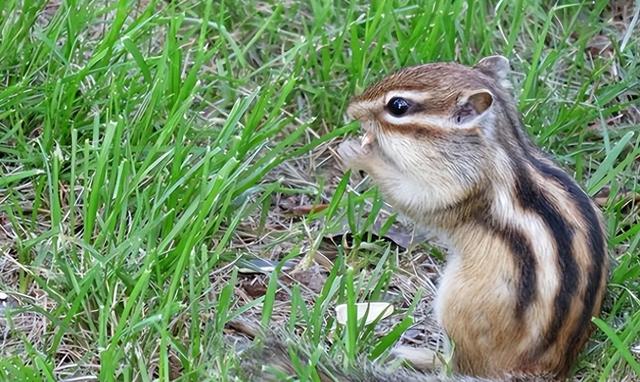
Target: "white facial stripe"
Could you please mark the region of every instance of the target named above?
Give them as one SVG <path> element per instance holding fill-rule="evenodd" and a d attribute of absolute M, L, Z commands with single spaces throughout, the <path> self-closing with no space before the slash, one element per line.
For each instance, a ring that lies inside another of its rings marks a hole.
<path fill-rule="evenodd" d="M 485 125 L 489 125 L 488 129 L 493 130 L 492 127 L 493 116 L 484 114 L 470 119 L 463 123 L 457 123 L 451 118 L 443 116 L 432 115 L 421 113 L 415 114 L 411 114 L 404 116 L 397 116 L 387 113 L 383 113 L 382 117 L 387 123 L 398 126 L 415 125 L 419 125 L 423 124 L 452 129 L 470 129 L 478 127 L 480 124 Z"/>
<path fill-rule="evenodd" d="M 420 103 L 430 98 L 432 98 L 430 92 L 421 91 L 401 90 L 396 91 L 391 91 L 386 94 L 384 98 L 384 104 L 386 105 L 389 101 L 391 99 L 395 97 L 403 98 L 416 103 Z"/>
<path fill-rule="evenodd" d="M 555 260 L 556 256 L 556 249 L 553 245 L 553 239 L 548 228 L 539 216 L 529 212 L 520 210 L 513 205 L 513 197 L 510 189 L 499 186 L 494 191 L 494 203 L 492 207 L 492 216 L 496 217 L 507 226 L 516 227 L 530 239 L 531 247 L 537 260 L 535 272 L 537 277 L 535 290 L 538 292 L 536 314 L 542 316 L 529 321 L 528 335 L 530 339 L 522 343 L 530 343 L 540 336 L 544 331 L 547 323 L 552 317 L 543 315 L 550 311 L 547 307 L 551 306 L 557 294 L 560 278 Z M 496 157 L 501 165 L 498 167 L 509 168 L 508 161 L 504 153 L 498 152 Z"/>
<path fill-rule="evenodd" d="M 463 126 L 463 125 L 456 126 L 455 123 L 448 118 L 430 115 L 420 114 L 413 114 L 405 116 L 401 116 L 397 117 L 387 113 L 383 113 L 383 117 L 385 121 L 391 124 L 400 126 L 405 125 L 416 125 L 427 124 L 436 126 L 441 127 L 448 127 L 452 128 L 456 127 Z"/>

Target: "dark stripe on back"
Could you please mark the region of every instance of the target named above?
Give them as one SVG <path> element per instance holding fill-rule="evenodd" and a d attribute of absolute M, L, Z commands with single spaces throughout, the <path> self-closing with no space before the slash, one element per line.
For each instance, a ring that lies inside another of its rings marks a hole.
<path fill-rule="evenodd" d="M 517 283 L 516 318 L 521 322 L 527 309 L 537 297 L 537 285 L 536 266 L 537 264 L 530 241 L 520 230 L 515 227 L 497 223 L 493 219 L 489 219 L 485 218 L 480 218 L 479 222 L 484 225 L 486 229 L 497 234 L 510 249 L 515 256 L 515 261 L 518 273 Z"/>
<path fill-rule="evenodd" d="M 526 310 L 537 299 L 537 280 L 536 267 L 537 263 L 530 240 L 518 228 L 498 222 L 492 218 L 491 209 L 491 202 L 487 192 L 487 188 L 479 187 L 470 192 L 458 203 L 440 211 L 444 215 L 447 210 L 454 211 L 453 215 L 460 217 L 456 224 L 462 224 L 470 220 L 484 227 L 487 231 L 496 235 L 508 246 L 514 255 L 518 273 L 514 281 L 517 285 L 517 297 L 515 309 L 515 314 L 518 320 L 523 321 Z"/>
<path fill-rule="evenodd" d="M 555 242 L 560 276 L 560 285 L 554 301 L 554 312 L 553 317 L 538 349 L 534 353 L 539 355 L 545 352 L 556 340 L 560 331 L 564 325 L 570 309 L 573 296 L 578 285 L 578 268 L 572 252 L 572 243 L 574 232 L 562 215 L 545 194 L 533 181 L 527 168 L 518 163 L 516 167 L 518 175 L 516 179 L 516 194 L 521 207 L 526 210 L 532 211 L 541 217 L 549 229 Z"/>
<path fill-rule="evenodd" d="M 523 139 L 523 133 L 520 128 L 520 123 L 518 117 L 518 112 L 512 102 L 507 102 L 502 96 L 502 92 L 496 92 L 495 96 L 496 96 L 499 102 L 502 106 L 506 115 L 509 120 L 509 124 L 511 131 L 519 146 L 526 151 L 526 138 Z"/>
<path fill-rule="evenodd" d="M 577 324 L 571 334 L 566 352 L 565 369 L 570 367 L 589 331 L 590 319 L 601 290 L 601 277 L 606 268 L 605 242 L 601 225 L 596 212 L 589 198 L 569 175 L 562 170 L 535 157 L 532 152 L 540 152 L 538 148 L 532 144 L 525 133 L 519 118 L 519 113 L 512 102 L 507 102 L 499 91 L 495 93 L 504 110 L 509 123 L 509 127 L 518 147 L 531 164 L 542 176 L 550 178 L 560 185 L 574 201 L 579 212 L 588 229 L 587 237 L 591 251 L 592 264 L 588 271 L 586 290 L 583 297 L 584 309 Z M 556 340 L 571 305 L 571 296 L 577 287 L 578 273 L 577 263 L 572 255 L 572 245 L 573 230 L 555 207 L 539 188 L 534 184 L 523 166 L 514 163 L 516 170 L 520 197 L 523 207 L 531 209 L 540 215 L 551 230 L 558 249 L 558 261 L 561 273 L 561 282 L 560 289 L 554 303 L 554 316 L 537 352 L 539 356 Z M 508 140 L 502 144 L 516 158 L 520 150 L 513 151 Z M 570 370 L 561 370 L 566 373 Z"/>
<path fill-rule="evenodd" d="M 565 188 L 566 192 L 570 195 L 576 203 L 579 211 L 588 229 L 587 236 L 589 246 L 591 251 L 591 266 L 588 271 L 587 283 L 583 301 L 584 309 L 581 314 L 579 322 L 571 334 L 570 338 L 570 342 L 567 349 L 570 351 L 582 345 L 582 341 L 586 340 L 586 334 L 588 333 L 592 314 L 601 289 L 601 277 L 604 270 L 605 252 L 605 245 L 602 228 L 596 212 L 589 198 L 566 173 L 559 169 L 534 158 L 529 157 L 530 161 L 542 175 L 553 179 Z"/>

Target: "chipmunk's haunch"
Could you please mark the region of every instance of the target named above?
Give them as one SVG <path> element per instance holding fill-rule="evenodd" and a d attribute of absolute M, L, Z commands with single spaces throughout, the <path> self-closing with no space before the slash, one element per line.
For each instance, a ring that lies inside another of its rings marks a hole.
<path fill-rule="evenodd" d="M 345 141 L 338 151 L 348 168 L 367 171 L 390 204 L 419 223 L 435 229 L 449 246 L 449 259 L 439 284 L 436 300 L 436 317 L 455 344 L 453 363 L 456 373 L 478 377 L 501 378 L 507 375 L 546 375 L 556 379 L 565 377 L 590 334 L 590 318 L 599 313 L 606 282 L 607 268 L 604 232 L 598 211 L 589 198 L 568 175 L 532 144 L 523 130 L 508 79 L 509 63 L 504 57 L 494 56 L 483 59 L 472 68 L 452 63 L 435 63 L 403 69 L 367 89 L 350 104 L 347 114 L 361 122 L 365 134 L 361 142 Z"/>

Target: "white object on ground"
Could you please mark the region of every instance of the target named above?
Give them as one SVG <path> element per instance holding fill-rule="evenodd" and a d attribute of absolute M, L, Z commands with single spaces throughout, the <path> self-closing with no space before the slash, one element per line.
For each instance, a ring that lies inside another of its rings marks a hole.
<path fill-rule="evenodd" d="M 368 325 L 379 319 L 383 319 L 391 315 L 394 311 L 394 305 L 384 302 L 372 302 L 370 303 L 356 303 L 356 316 L 359 322 L 366 314 L 365 324 Z M 345 325 L 347 321 L 347 304 L 340 304 L 335 307 L 336 315 L 336 320 L 340 325 Z"/>

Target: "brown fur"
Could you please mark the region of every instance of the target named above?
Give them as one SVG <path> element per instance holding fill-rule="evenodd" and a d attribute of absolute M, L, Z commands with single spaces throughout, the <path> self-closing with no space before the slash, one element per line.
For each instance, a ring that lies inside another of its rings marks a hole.
<path fill-rule="evenodd" d="M 340 148 L 340 154 L 348 167 L 367 171 L 391 204 L 420 223 L 436 229 L 451 247 L 452 253 L 439 288 L 436 305 L 440 322 L 455 344 L 454 367 L 457 372 L 482 377 L 499 378 L 511 373 L 549 374 L 560 379 L 567 376 L 577 355 L 589 336 L 591 315 L 598 315 L 605 287 L 607 269 L 604 234 L 598 210 L 571 178 L 534 146 L 523 131 L 507 77 L 508 63 L 502 57 L 489 57 L 473 68 L 451 63 L 428 64 L 404 69 L 371 86 L 353 100 L 347 112 L 360 121 L 374 140 L 363 146 L 353 141 L 345 141 Z M 415 112 L 400 116 L 390 115 L 385 104 L 393 96 L 402 96 L 413 103 Z"/>

